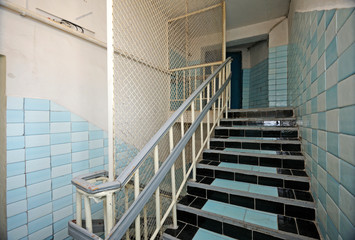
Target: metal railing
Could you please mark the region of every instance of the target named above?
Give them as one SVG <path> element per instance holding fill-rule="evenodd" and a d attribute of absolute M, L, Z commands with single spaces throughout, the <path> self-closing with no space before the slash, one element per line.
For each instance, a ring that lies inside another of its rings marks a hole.
<path fill-rule="evenodd" d="M 173 228 L 177 228 L 177 214 L 176 205 L 179 197 L 182 193 L 186 183 L 192 172 L 192 180 L 196 180 L 196 165 L 202 154 L 205 147 L 209 148 L 209 140 L 215 127 L 219 125 L 220 120 L 223 116 L 223 112 L 227 113 L 230 103 L 231 90 L 230 86 L 231 74 L 231 58 L 226 59 L 186 100 L 128 165 L 122 173 L 112 182 L 108 182 L 108 174 L 106 170 L 80 176 L 71 181 L 77 187 L 76 220 L 69 222 L 69 234 L 76 239 L 103 239 L 93 234 L 94 230 L 105 232 L 105 239 L 130 239 L 130 232 L 134 234 L 134 239 L 154 239 L 158 234 L 162 234 L 162 227 L 169 217 L 172 221 Z M 128 188 L 134 188 L 134 201 L 129 207 L 126 193 L 125 197 L 125 212 L 112 229 L 114 221 L 114 194 L 121 190 L 127 192 Z M 140 181 L 139 172 L 145 170 L 140 168 L 147 159 L 150 154 L 153 154 L 154 168 L 154 174 L 148 183 L 143 186 Z M 104 200 L 104 221 L 96 220 L 92 221 L 89 198 Z M 159 145 L 165 135 L 169 136 L 170 155 L 165 159 L 159 159 Z M 183 180 L 177 184 L 175 180 L 175 167 L 178 158 L 181 159 Z M 163 198 L 162 183 L 168 176 L 171 185 L 168 198 Z M 184 129 L 184 114 L 187 110 L 191 110 L 191 124 L 186 132 Z M 180 124 L 181 130 L 181 138 L 174 146 L 173 128 Z M 191 141 L 192 158 L 190 163 L 186 158 L 186 144 Z M 197 150 L 196 146 L 196 131 L 200 131 L 201 143 Z M 84 199 L 85 211 L 85 221 L 82 220 L 82 198 Z M 195 111 L 198 104 L 200 114 L 195 118 Z M 168 202 L 166 207 L 162 208 L 162 200 Z M 148 228 L 148 220 L 153 227 Z"/>

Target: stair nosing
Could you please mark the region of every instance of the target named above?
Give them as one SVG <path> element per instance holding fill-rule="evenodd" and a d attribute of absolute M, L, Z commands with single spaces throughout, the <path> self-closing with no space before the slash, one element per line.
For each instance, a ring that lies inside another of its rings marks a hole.
<path fill-rule="evenodd" d="M 196 187 L 201 187 L 208 190 L 215 190 L 213 191 L 223 190 L 223 192 L 226 192 L 230 194 L 237 194 L 248 197 L 256 198 L 264 200 L 281 202 L 282 203 L 302 207 L 315 209 L 315 202 L 303 201 L 305 200 L 292 199 L 277 197 L 255 193 L 245 191 L 241 190 L 237 190 L 233 189 L 220 187 L 202 183 L 198 183 L 193 181 L 187 181 L 187 186 Z M 196 196 L 192 194 L 188 194 L 194 196 Z"/>
<path fill-rule="evenodd" d="M 258 139 L 247 139 L 247 136 L 246 139 L 239 139 L 221 138 L 211 138 L 210 141 L 217 141 L 234 142 L 245 142 L 268 143 L 272 143 L 289 144 L 300 144 L 302 143 L 298 140 L 287 140 L 289 139 L 282 140 L 280 139 L 276 140 Z M 257 138 L 256 136 L 255 138 Z M 261 136 L 260 138 L 262 138 Z"/>
<path fill-rule="evenodd" d="M 177 204 L 177 208 L 178 210 L 187 211 L 194 214 L 208 218 L 215 217 L 217 218 L 213 218 L 218 221 L 223 222 L 241 227 L 246 228 L 250 230 L 264 233 L 269 234 L 273 234 L 272 236 L 278 237 L 285 238 L 289 240 L 297 240 L 301 239 L 306 240 L 314 240 L 314 238 L 312 238 L 298 234 L 291 233 L 280 230 L 277 230 L 254 224 L 232 218 L 218 214 L 213 213 L 199 209 L 187 206 L 181 204 Z M 274 214 L 277 215 L 279 214 Z"/>
<path fill-rule="evenodd" d="M 238 125 L 237 127 L 233 126 L 228 127 L 226 126 L 219 126 L 214 129 L 216 130 L 220 130 L 218 129 L 225 130 L 254 130 L 273 131 L 287 131 L 291 130 L 298 131 L 298 126 L 282 127 L 284 126 L 273 126 L 269 127 L 263 126 L 254 126 L 246 125 L 248 126 L 242 125 Z"/>
<path fill-rule="evenodd" d="M 304 156 L 294 155 L 284 155 L 268 154 L 264 154 L 254 153 L 248 152 L 250 153 L 244 152 L 234 152 L 219 150 L 207 149 L 203 151 L 207 153 L 215 153 L 226 154 L 244 156 L 252 156 L 270 158 L 288 159 L 295 160 L 305 160 L 305 158 Z"/>
<path fill-rule="evenodd" d="M 310 178 L 307 176 L 301 176 L 289 175 L 279 174 L 264 172 L 260 172 L 251 170 L 237 169 L 222 167 L 200 163 L 197 163 L 197 168 L 201 167 L 199 168 L 214 170 L 219 170 L 229 172 L 247 174 L 255 175 L 265 177 L 272 177 L 278 179 L 295 181 L 304 182 L 310 182 Z"/>
<path fill-rule="evenodd" d="M 278 108 L 258 108 L 242 109 L 228 109 L 228 113 L 235 112 L 262 112 L 267 111 L 265 112 L 276 111 L 290 110 L 294 111 L 294 108 L 290 107 L 280 107 Z"/>
<path fill-rule="evenodd" d="M 235 118 L 230 117 L 226 118 L 223 118 L 219 121 L 295 121 L 298 119 L 295 117 L 261 117 L 249 117 L 251 118 L 245 117 L 239 117 Z"/>

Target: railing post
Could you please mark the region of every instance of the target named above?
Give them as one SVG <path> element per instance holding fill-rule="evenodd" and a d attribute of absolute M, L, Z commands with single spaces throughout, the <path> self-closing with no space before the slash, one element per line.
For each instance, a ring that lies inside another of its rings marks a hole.
<path fill-rule="evenodd" d="M 193 175 L 192 180 L 195 181 L 196 181 L 196 164 L 195 157 L 196 151 L 195 146 L 196 148 L 195 137 L 195 133 L 193 133 L 192 138 L 192 159 L 193 171 Z M 194 111 L 195 107 L 195 103 L 196 102 L 192 101 L 191 106 L 191 124 L 193 124 L 195 120 L 195 113 Z"/>
<path fill-rule="evenodd" d="M 185 180 L 186 174 L 186 154 L 185 147 L 182 151 L 182 159 L 183 163 L 182 161 L 183 167 L 183 176 Z M 184 114 L 181 114 L 181 138 L 183 138 L 184 134 Z"/>
<path fill-rule="evenodd" d="M 134 176 L 134 190 L 135 200 L 138 197 L 139 193 L 139 170 L 138 168 Z M 141 238 L 140 218 L 140 215 L 139 214 L 135 220 L 135 239 L 140 240 Z"/>
<path fill-rule="evenodd" d="M 203 120 L 200 124 L 200 134 L 201 148 L 203 147 Z M 203 90 L 200 94 L 200 113 L 202 113 L 203 105 L 202 99 L 203 97 Z"/>
<path fill-rule="evenodd" d="M 176 229 L 177 227 L 177 218 L 176 199 L 176 190 L 175 171 L 175 164 L 173 164 L 173 166 L 171 168 L 171 181 L 172 189 L 171 187 L 172 195 L 172 201 L 173 207 L 172 211 L 173 215 L 173 228 Z M 170 153 L 171 152 L 172 152 L 174 146 L 173 143 L 173 126 L 172 126 L 169 131 Z"/>
<path fill-rule="evenodd" d="M 217 104 L 213 103 L 213 126 L 215 125 L 216 121 L 216 115 L 215 113 L 216 105 Z M 215 77 L 212 82 L 213 93 L 213 97 L 215 95 L 216 91 L 216 86 L 217 80 L 216 82 L 216 77 Z"/>
<path fill-rule="evenodd" d="M 219 117 L 221 109 L 221 96 L 219 96 L 218 99 L 217 117 L 217 126 L 220 126 L 220 122 Z M 221 88 L 222 80 L 222 73 L 220 70 L 219 75 L 219 79 L 218 83 L 219 89 Z"/>
<path fill-rule="evenodd" d="M 210 147 L 210 141 L 209 143 L 210 135 L 210 109 L 207 114 L 207 149 L 211 148 Z M 207 103 L 209 103 L 210 99 L 210 82 L 207 86 Z"/>
<path fill-rule="evenodd" d="M 148 238 L 148 231 L 147 216 L 147 206 L 144 206 L 143 214 L 144 216 L 144 240 L 147 240 Z"/>
<path fill-rule="evenodd" d="M 114 217 L 115 217 L 113 213 L 114 213 L 113 204 L 113 193 L 108 193 L 106 196 L 106 208 L 107 212 L 106 216 L 107 220 L 105 224 L 107 225 L 107 235 L 110 232 L 113 227 L 114 223 Z"/>
<path fill-rule="evenodd" d="M 160 188 L 158 187 L 155 193 L 156 203 L 156 222 L 157 228 L 161 229 L 161 221 L 160 204 Z M 157 144 L 154 150 L 154 172 L 157 173 L 159 168 L 159 153 L 158 146 Z"/>
<path fill-rule="evenodd" d="M 125 199 L 124 197 L 125 203 L 125 211 L 127 211 L 129 207 L 129 203 L 128 201 L 129 197 L 128 194 L 128 190 L 126 186 L 124 188 Z M 130 240 L 129 230 L 127 231 L 126 232 L 126 240 Z"/>

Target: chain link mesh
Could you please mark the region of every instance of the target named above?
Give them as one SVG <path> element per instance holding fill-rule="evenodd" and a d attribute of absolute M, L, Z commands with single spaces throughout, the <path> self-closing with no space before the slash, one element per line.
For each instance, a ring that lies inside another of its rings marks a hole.
<path fill-rule="evenodd" d="M 222 61 L 223 38 L 222 29 L 222 9 L 221 0 L 114 0 L 113 5 L 113 36 L 115 52 L 114 57 L 114 147 L 116 174 L 120 174 L 128 164 L 167 120 L 171 113 L 177 109 L 183 102 L 212 72 Z M 126 210 L 132 203 L 134 199 L 134 192 L 131 181 L 127 187 L 116 194 L 116 219 L 120 219 Z M 147 206 L 146 218 L 148 226 L 144 226 L 145 212 L 141 212 L 141 232 L 144 239 L 145 229 L 150 237 L 156 228 L 155 211 L 155 194 Z M 152 152 L 139 168 L 139 177 L 141 191 L 154 176 L 154 156 Z M 165 213 L 171 203 L 172 196 L 171 189 L 171 177 L 169 172 L 160 186 L 161 196 L 161 214 Z M 158 144 L 160 166 L 170 153 L 169 134 L 166 134 Z M 182 154 L 175 163 L 176 173 L 176 187 L 180 186 L 184 178 Z M 173 142 L 174 147 L 182 137 L 180 123 L 176 123 L 173 128 Z M 186 170 L 191 164 L 191 141 L 187 144 L 185 152 Z M 127 234 L 127 238 L 134 239 L 134 222 Z M 200 146 L 199 129 L 196 133 L 196 145 Z M 185 120 L 191 120 L 191 113 L 186 112 L 184 116 Z M 190 123 L 185 122 L 183 126 L 184 132 L 188 130 Z M 165 225 L 171 224 L 171 215 L 166 220 Z M 199 102 L 194 109 L 199 111 Z M 201 64 L 208 65 L 201 68 Z"/>

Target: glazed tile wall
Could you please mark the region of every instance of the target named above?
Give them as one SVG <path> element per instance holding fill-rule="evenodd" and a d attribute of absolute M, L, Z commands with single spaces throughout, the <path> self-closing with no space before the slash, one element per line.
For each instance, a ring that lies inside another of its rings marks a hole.
<path fill-rule="evenodd" d="M 288 104 L 296 108 L 300 124 L 300 132 L 302 139 L 302 146 L 306 156 L 307 170 L 311 177 L 312 188 L 317 204 L 317 218 L 322 235 L 326 239 L 354 239 L 355 233 L 355 183 L 355 126 L 354 122 L 355 112 L 355 20 L 354 8 L 298 13 L 294 17 L 291 32 L 290 43 L 288 51 Z"/>
<path fill-rule="evenodd" d="M 253 108 L 268 107 L 269 103 L 268 96 L 268 59 L 265 59 L 250 69 L 249 92 L 249 108 Z"/>
<path fill-rule="evenodd" d="M 288 46 L 286 45 L 270 48 L 269 49 L 269 58 L 268 77 L 269 81 L 268 83 L 269 97 L 268 95 L 269 101 L 269 107 L 283 107 L 287 106 L 287 62 Z"/>
<path fill-rule="evenodd" d="M 250 73 L 250 69 L 245 69 L 241 70 L 243 71 L 242 88 L 242 108 L 244 109 L 248 109 L 249 107 L 249 87 Z"/>
<path fill-rule="evenodd" d="M 67 230 L 67 222 L 75 217 L 75 189 L 71 184 L 71 179 L 78 175 L 107 168 L 107 133 L 59 105 L 51 101 L 43 99 L 36 99 L 8 97 L 7 102 L 7 215 L 8 239 L 64 239 L 68 237 Z M 102 218 L 102 204 L 92 202 L 93 218 Z"/>

